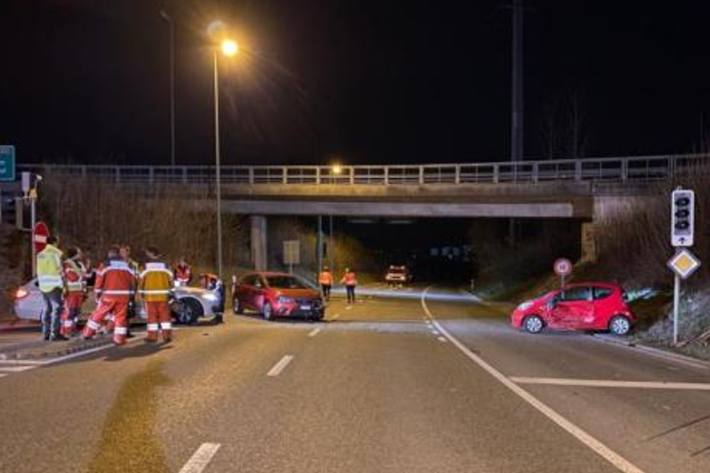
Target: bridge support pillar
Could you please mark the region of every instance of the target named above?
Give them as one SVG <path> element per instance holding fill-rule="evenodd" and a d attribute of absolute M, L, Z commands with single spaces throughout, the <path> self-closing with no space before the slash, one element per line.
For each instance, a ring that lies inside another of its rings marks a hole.
<path fill-rule="evenodd" d="M 255 270 L 262 271 L 267 269 L 267 220 L 265 216 L 250 216 L 251 230 L 251 237 L 250 241 L 251 245 L 251 258 Z"/>
<path fill-rule="evenodd" d="M 596 226 L 594 222 L 583 222 L 581 225 L 581 256 L 580 260 L 583 262 L 597 262 L 597 248 L 595 232 Z"/>

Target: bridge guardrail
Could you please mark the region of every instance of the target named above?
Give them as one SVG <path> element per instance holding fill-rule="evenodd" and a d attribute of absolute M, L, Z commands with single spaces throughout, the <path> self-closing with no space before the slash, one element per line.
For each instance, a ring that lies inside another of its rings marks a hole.
<path fill-rule="evenodd" d="M 245 166 L 223 165 L 220 169 L 222 182 L 226 184 L 249 184 L 374 185 L 475 184 L 527 184 L 550 181 L 645 182 L 667 179 L 702 165 L 710 166 L 710 155 L 696 154 L 649 156 L 635 157 L 567 159 L 512 162 L 508 161 L 499 162 L 454 164 L 323 166 L 314 165 L 292 166 Z M 19 171 L 44 172 L 87 178 L 110 179 L 117 183 L 166 183 L 209 184 L 215 181 L 215 166 L 210 166 L 110 165 L 18 164 Z"/>

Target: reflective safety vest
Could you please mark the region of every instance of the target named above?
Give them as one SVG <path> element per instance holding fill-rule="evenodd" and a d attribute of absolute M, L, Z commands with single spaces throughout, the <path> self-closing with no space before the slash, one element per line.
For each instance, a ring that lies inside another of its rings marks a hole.
<path fill-rule="evenodd" d="M 178 265 L 175 270 L 175 279 L 183 285 L 189 284 L 192 278 L 192 274 L 191 269 L 189 265 Z"/>
<path fill-rule="evenodd" d="M 43 250 L 37 256 L 36 265 L 37 277 L 40 290 L 46 293 L 58 288 L 63 288 L 64 284 L 62 274 L 63 268 L 61 260 L 62 255 L 62 251 L 53 245 L 47 244 Z"/>
<path fill-rule="evenodd" d="M 134 273 L 125 261 L 117 260 L 111 260 L 108 265 L 101 269 L 97 274 L 96 282 L 94 287 L 97 297 L 107 301 L 128 302 L 135 293 L 135 283 L 136 281 Z"/>
<path fill-rule="evenodd" d="M 319 275 L 319 284 L 324 285 L 332 285 L 333 283 L 333 277 L 331 272 L 329 271 L 322 271 Z"/>
<path fill-rule="evenodd" d="M 72 293 L 83 292 L 85 287 L 84 271 L 82 269 L 74 260 L 69 259 L 64 262 L 64 275 L 66 282 L 67 292 Z"/>
<path fill-rule="evenodd" d="M 167 302 L 173 286 L 173 273 L 168 269 L 166 264 L 161 262 L 150 262 L 145 265 L 145 270 L 140 274 L 139 291 L 141 295 L 146 302 Z"/>
<path fill-rule="evenodd" d="M 357 284 L 356 274 L 352 271 L 345 273 L 341 281 L 341 283 L 343 283 L 347 286 L 356 286 Z"/>

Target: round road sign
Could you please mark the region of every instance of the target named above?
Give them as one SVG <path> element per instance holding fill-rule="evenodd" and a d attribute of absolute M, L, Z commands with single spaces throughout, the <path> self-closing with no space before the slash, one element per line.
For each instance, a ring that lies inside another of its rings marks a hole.
<path fill-rule="evenodd" d="M 572 271 L 572 263 L 568 259 L 564 258 L 558 258 L 554 263 L 553 268 L 555 273 L 559 276 L 568 276 Z"/>
<path fill-rule="evenodd" d="M 47 225 L 42 221 L 36 223 L 33 229 L 32 238 L 33 243 L 35 247 L 37 253 L 41 252 L 45 247 L 47 243 L 47 238 L 50 234 Z"/>

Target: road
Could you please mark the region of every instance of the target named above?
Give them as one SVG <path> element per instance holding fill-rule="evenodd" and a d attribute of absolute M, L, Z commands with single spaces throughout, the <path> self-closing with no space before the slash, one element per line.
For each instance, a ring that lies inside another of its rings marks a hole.
<path fill-rule="evenodd" d="M 601 341 L 588 335 L 569 333 L 529 335 L 512 330 L 497 308 L 437 288 L 403 293 L 403 297 L 370 297 L 349 308 L 340 298 L 331 303 L 323 323 L 266 322 L 255 316 L 228 317 L 226 325 L 190 327 L 179 331 L 172 345 L 146 345 L 140 340 L 121 348 L 111 348 L 53 364 L 12 370 L 20 365 L 0 361 L 0 394 L 2 398 L 0 471 L 15 472 L 434 472 L 710 472 L 710 370 L 704 366 L 657 357 Z"/>

